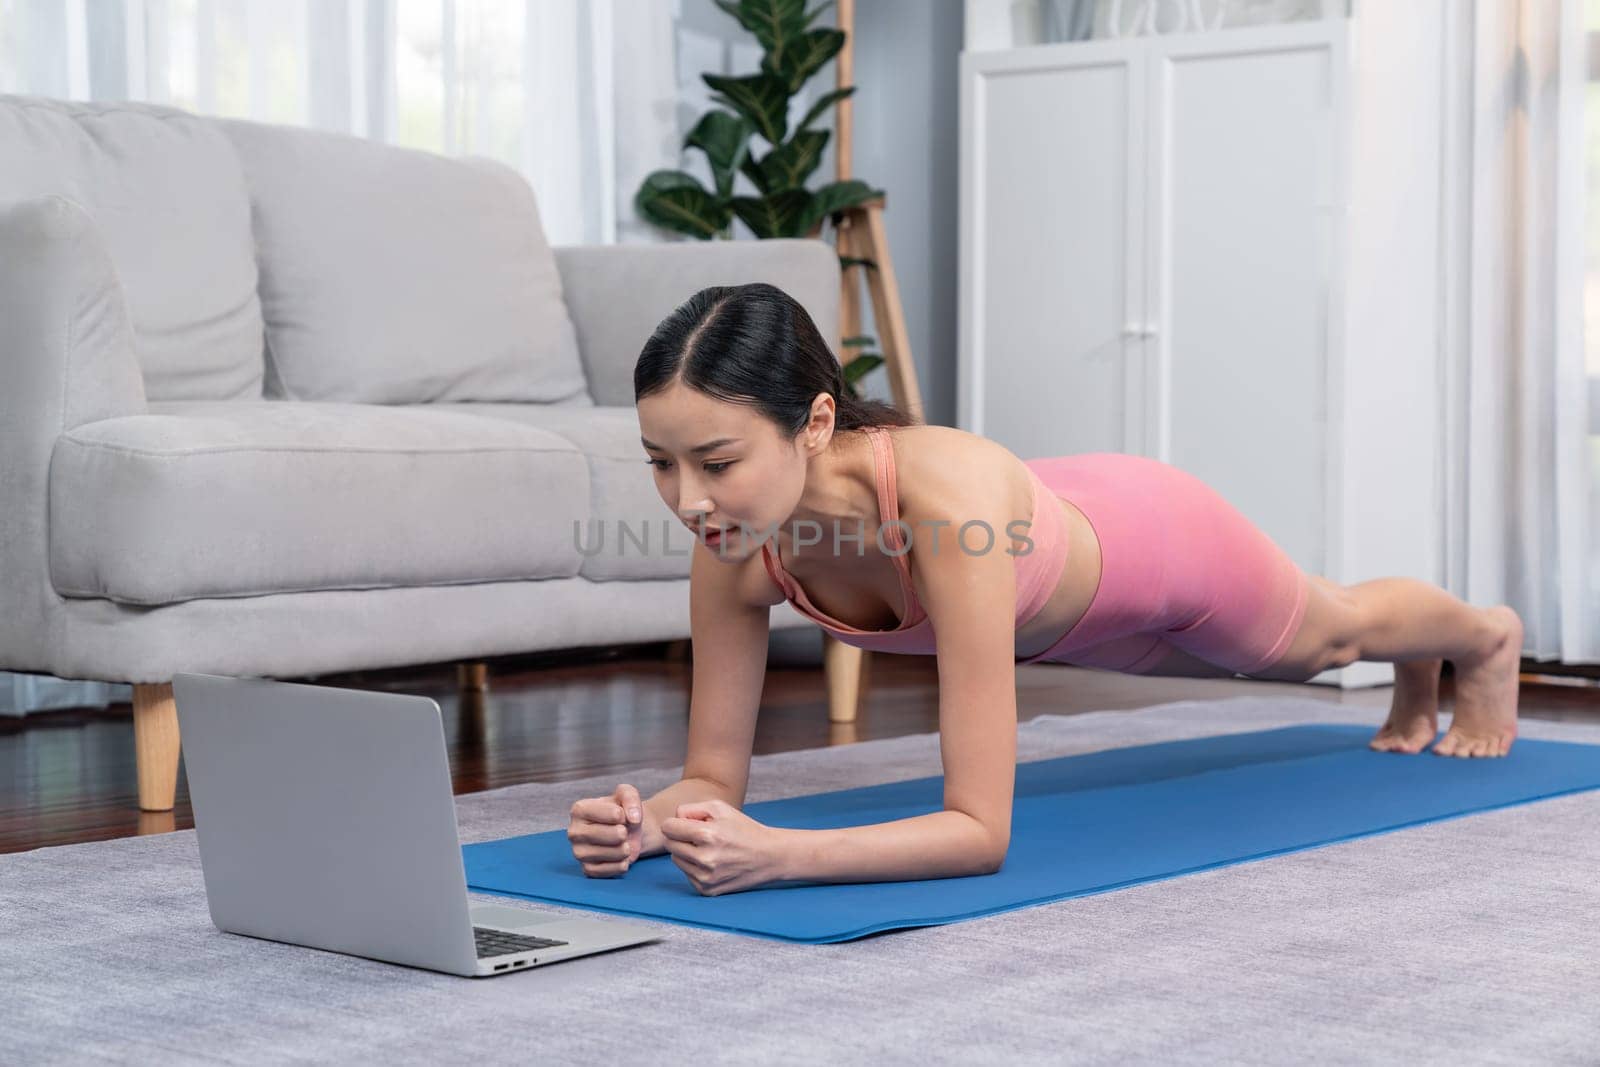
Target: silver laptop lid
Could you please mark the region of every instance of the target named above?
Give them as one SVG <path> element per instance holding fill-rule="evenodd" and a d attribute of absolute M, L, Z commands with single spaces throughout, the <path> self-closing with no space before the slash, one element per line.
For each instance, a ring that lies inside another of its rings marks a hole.
<path fill-rule="evenodd" d="M 476 961 L 440 708 L 427 697 L 365 692 L 261 679 L 178 673 L 172 681 L 209 908 L 216 927 L 232 932 L 463 974 L 474 973 Z"/>

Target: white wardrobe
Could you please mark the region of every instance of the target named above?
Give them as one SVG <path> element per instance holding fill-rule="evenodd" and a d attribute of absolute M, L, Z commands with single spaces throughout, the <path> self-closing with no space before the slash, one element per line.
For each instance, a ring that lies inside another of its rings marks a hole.
<path fill-rule="evenodd" d="M 1190 471 L 1217 489 L 1310 572 L 1346 584 L 1384 576 L 1441 577 L 1439 214 L 1441 66 L 1437 0 L 1360 4 L 1351 18 L 1291 25 L 962 53 L 958 422 L 1025 457 L 1105 451 L 1148 455 Z M 1388 683 L 1389 664 L 1358 664 L 1316 680 L 1346 686 Z"/>

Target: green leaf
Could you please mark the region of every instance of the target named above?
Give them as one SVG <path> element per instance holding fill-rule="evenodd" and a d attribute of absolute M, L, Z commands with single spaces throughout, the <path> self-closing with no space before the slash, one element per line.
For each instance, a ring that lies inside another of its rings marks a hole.
<path fill-rule="evenodd" d="M 740 170 L 751 182 L 763 196 L 775 191 L 768 183 L 768 179 L 753 156 L 747 153 L 740 166 Z"/>
<path fill-rule="evenodd" d="M 704 115 L 684 141 L 684 148 L 697 147 L 705 153 L 714 177 L 718 197 L 724 199 L 731 196 L 734 176 L 748 156 L 748 142 L 752 129 L 748 120 L 725 111 L 712 111 Z"/>
<path fill-rule="evenodd" d="M 729 207 L 711 195 L 694 176 L 681 171 L 657 170 L 647 176 L 635 197 L 635 207 L 641 217 L 654 224 L 673 231 L 704 239 L 718 236 L 731 220 Z"/>
<path fill-rule="evenodd" d="M 874 343 L 874 339 L 868 335 L 857 335 L 841 339 L 842 345 L 848 347 L 859 347 L 869 345 Z"/>
<path fill-rule="evenodd" d="M 767 53 L 781 53 L 792 39 L 803 32 L 808 24 L 803 0 L 740 0 L 737 4 L 717 0 L 719 7 L 736 18 L 744 29 L 754 34 Z"/>
<path fill-rule="evenodd" d="M 831 135 L 830 131 L 799 131 L 792 138 L 769 153 L 757 164 L 765 180 L 761 187 L 765 193 L 786 189 L 803 187 L 806 180 L 819 164 L 824 149 Z"/>
<path fill-rule="evenodd" d="M 803 231 L 808 231 L 825 217 L 883 196 L 883 192 L 872 188 L 862 181 L 852 179 L 831 183 L 817 190 L 810 212 L 804 221 Z"/>
<path fill-rule="evenodd" d="M 843 375 L 846 382 L 853 386 L 871 371 L 884 362 L 882 357 L 876 354 L 860 354 L 842 367 Z"/>
<path fill-rule="evenodd" d="M 809 31 L 787 43 L 779 50 L 769 49 L 762 61 L 761 71 L 782 81 L 791 94 L 799 91 L 806 81 L 841 50 L 846 38 L 845 32 L 835 29 L 819 29 Z"/>
<path fill-rule="evenodd" d="M 803 189 L 789 189 L 758 198 L 736 197 L 729 202 L 732 210 L 751 230 L 758 238 L 795 237 L 804 233 L 808 227 L 802 225 L 802 221 L 810 214 L 813 197 L 811 193 Z"/>
<path fill-rule="evenodd" d="M 764 74 L 735 77 L 703 73 L 702 80 L 720 95 L 714 98 L 719 103 L 725 104 L 749 121 L 754 129 L 773 146 L 781 145 L 787 133 L 787 112 L 790 93 L 780 79 Z"/>
<path fill-rule="evenodd" d="M 831 91 L 817 100 L 808 111 L 796 128 L 801 130 L 806 129 L 824 113 L 829 107 L 853 94 L 855 90 L 854 85 Z"/>

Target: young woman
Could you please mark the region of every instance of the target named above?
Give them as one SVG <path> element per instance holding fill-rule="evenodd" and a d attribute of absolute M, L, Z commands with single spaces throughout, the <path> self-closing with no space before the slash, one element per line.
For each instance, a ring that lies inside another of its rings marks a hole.
<path fill-rule="evenodd" d="M 889 405 L 855 400 L 843 387 L 841 367 L 801 305 L 770 284 L 703 289 L 668 316 L 645 344 L 634 371 L 641 439 L 663 500 L 697 537 L 691 560 L 692 696 L 684 778 L 643 802 L 632 785 L 573 804 L 568 836 L 586 875 L 618 877 L 640 858 L 667 852 L 702 894 L 720 894 L 780 881 L 878 881 L 980 874 L 998 870 L 1008 849 L 1016 751 L 1016 663 L 1061 662 L 1141 674 L 1298 680 L 1363 659 L 1394 662 L 1396 681 L 1389 718 L 1370 743 L 1375 750 L 1416 754 L 1435 740 L 1440 661 L 1455 664 L 1455 712 L 1451 728 L 1431 751 L 1455 757 L 1503 756 L 1515 737 L 1522 623 L 1508 606 L 1478 609 L 1418 579 L 1384 578 L 1345 587 L 1303 573 L 1272 541 L 1199 479 L 1155 460 L 1109 453 L 1020 460 L 996 442 L 946 426 L 915 425 Z M 768 828 L 741 812 L 768 649 L 769 608 L 784 598 L 847 643 L 869 649 L 937 656 L 945 810 L 891 822 L 829 830 Z"/>

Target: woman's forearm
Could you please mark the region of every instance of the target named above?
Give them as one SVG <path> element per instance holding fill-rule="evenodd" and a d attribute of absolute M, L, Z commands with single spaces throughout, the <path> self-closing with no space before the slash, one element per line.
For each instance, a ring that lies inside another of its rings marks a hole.
<path fill-rule="evenodd" d="M 729 794 L 729 790 L 719 784 L 708 779 L 688 777 L 670 785 L 642 802 L 650 817 L 645 820 L 640 858 L 662 854 L 666 851 L 665 840 L 659 828 L 663 820 L 674 817 L 679 805 L 712 799 L 721 799 L 738 808 L 741 798 Z"/>
<path fill-rule="evenodd" d="M 1000 839 L 975 818 L 960 811 L 946 810 L 900 820 L 863 826 L 818 830 L 785 830 L 783 876 L 787 880 L 851 882 L 909 880 L 989 874 L 1001 868 L 1009 839 Z"/>

